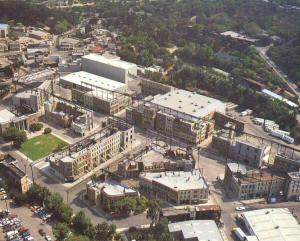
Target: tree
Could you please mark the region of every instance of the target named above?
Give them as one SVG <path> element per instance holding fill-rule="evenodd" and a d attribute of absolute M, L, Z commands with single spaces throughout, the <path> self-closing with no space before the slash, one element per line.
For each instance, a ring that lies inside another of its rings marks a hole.
<path fill-rule="evenodd" d="M 37 184 L 33 184 L 30 188 L 27 193 L 28 198 L 30 202 L 37 202 L 41 204 L 45 201 L 46 198 L 50 195 L 50 191 L 46 187 L 42 187 Z"/>
<path fill-rule="evenodd" d="M 13 199 L 17 205 L 24 205 L 28 202 L 28 198 L 26 194 L 22 193 L 18 193 L 14 194 L 14 195 Z"/>
<path fill-rule="evenodd" d="M 61 195 L 59 193 L 55 192 L 56 193 L 52 193 L 45 199 L 44 203 L 48 210 L 49 209 L 52 213 L 53 211 L 55 215 L 59 214 L 60 208 L 60 207 L 63 203 L 63 199 Z"/>
<path fill-rule="evenodd" d="M 67 224 L 65 223 L 58 223 L 53 226 L 53 233 L 56 239 L 59 241 L 65 240 L 68 236 L 70 232 L 70 230 Z"/>
<path fill-rule="evenodd" d="M 44 134 L 50 134 L 52 131 L 52 129 L 48 127 L 49 128 L 45 128 L 44 130 Z"/>
<path fill-rule="evenodd" d="M 74 229 L 78 231 L 78 232 L 82 234 L 86 234 L 88 230 L 91 223 L 90 219 L 85 215 L 84 211 L 81 210 L 74 216 L 73 221 L 72 219 Z"/>
<path fill-rule="evenodd" d="M 68 205 L 64 203 L 59 207 L 57 215 L 60 220 L 67 223 L 71 223 L 73 212 L 72 208 Z"/>
<path fill-rule="evenodd" d="M 98 241 L 105 241 L 112 240 L 112 239 L 116 232 L 116 226 L 113 224 L 109 224 L 105 222 L 100 223 L 102 224 L 97 224 L 95 227 L 95 239 Z"/>
<path fill-rule="evenodd" d="M 11 142 L 12 141 L 14 146 L 17 148 L 19 148 L 27 139 L 27 135 L 25 131 L 20 130 L 15 127 L 12 126 L 10 127 L 4 131 L 2 135 L 3 139 L 7 142 Z"/>
<path fill-rule="evenodd" d="M 159 205 L 156 200 L 150 200 L 148 201 L 147 218 L 148 218 L 152 219 L 151 220 L 151 227 L 153 227 L 153 225 L 157 224 L 159 220 L 160 213 L 160 209 Z"/>

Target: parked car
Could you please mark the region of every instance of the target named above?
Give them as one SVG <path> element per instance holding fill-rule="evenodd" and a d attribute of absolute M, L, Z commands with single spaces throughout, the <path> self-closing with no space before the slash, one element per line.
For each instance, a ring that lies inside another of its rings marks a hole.
<path fill-rule="evenodd" d="M 235 210 L 238 211 L 245 211 L 246 209 L 246 207 L 240 206 L 241 207 L 236 207 Z"/>

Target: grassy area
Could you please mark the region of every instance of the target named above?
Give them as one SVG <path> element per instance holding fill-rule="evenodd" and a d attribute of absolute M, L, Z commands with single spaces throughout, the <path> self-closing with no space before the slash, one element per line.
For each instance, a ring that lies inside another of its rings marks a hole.
<path fill-rule="evenodd" d="M 37 136 L 28 140 L 24 143 L 22 145 L 20 149 L 20 151 L 34 161 L 46 156 L 53 152 L 56 149 L 67 145 L 67 143 L 62 140 L 51 134 L 45 134 L 47 135 L 42 134 L 44 135 Z"/>

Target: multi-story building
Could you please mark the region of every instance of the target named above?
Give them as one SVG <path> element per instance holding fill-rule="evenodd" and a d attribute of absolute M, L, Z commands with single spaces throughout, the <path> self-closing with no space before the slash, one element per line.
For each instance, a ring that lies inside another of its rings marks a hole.
<path fill-rule="evenodd" d="M 37 112 L 40 111 L 42 102 L 41 104 L 40 96 L 36 90 L 30 90 L 28 91 L 20 92 L 12 96 L 12 103 L 16 108 L 29 109 L 33 111 L 33 112 Z"/>
<path fill-rule="evenodd" d="M 86 184 L 86 188 L 88 200 L 92 202 L 92 203 L 96 205 L 101 205 L 108 206 L 113 202 L 121 200 L 126 197 L 139 198 L 139 192 L 129 187 L 112 180 L 107 180 L 109 181 L 101 182 L 97 182 L 91 181 Z"/>
<path fill-rule="evenodd" d="M 256 167 L 261 167 L 265 163 L 269 162 L 271 147 L 257 141 L 257 140 L 246 138 L 243 136 L 235 137 L 234 130 L 221 130 L 217 132 L 213 135 L 212 142 L 212 147 L 221 154 L 236 161 Z"/>
<path fill-rule="evenodd" d="M 143 173 L 140 174 L 140 186 L 142 191 L 154 198 L 159 198 L 167 201 L 176 205 L 189 204 L 204 203 L 208 201 L 208 197 L 209 189 L 207 183 L 202 175 L 199 170 L 195 170 L 191 172 L 182 172 L 184 171 L 175 172 Z"/>
<path fill-rule="evenodd" d="M 165 135 L 175 137 L 183 140 L 189 143 L 196 144 L 200 143 L 211 135 L 214 128 L 214 115 L 216 111 L 224 113 L 225 111 L 225 104 L 218 100 L 197 94 L 196 93 L 177 89 L 179 90 L 174 90 L 163 95 L 150 96 L 144 99 L 138 106 L 127 108 L 126 115 L 127 121 L 136 124 L 145 128 L 152 128 Z"/>
<path fill-rule="evenodd" d="M 272 147 L 262 144 L 255 143 L 245 139 L 245 140 L 237 138 L 233 143 L 232 147 L 231 148 L 232 155 L 231 155 L 234 160 L 238 160 L 255 167 L 259 167 L 263 165 L 263 163 L 268 161 L 269 156 L 271 148 Z"/>
<path fill-rule="evenodd" d="M 9 182 L 13 184 L 15 188 L 23 193 L 25 193 L 29 190 L 31 183 L 27 176 L 25 172 L 18 167 L 18 161 L 10 155 L 1 155 L 0 164 L 0 171 L 4 177 L 6 177 L 9 181 Z M 4 157 L 4 159 L 1 158 Z"/>
<path fill-rule="evenodd" d="M 115 114 L 117 113 L 126 107 L 131 103 L 131 98 L 128 96 L 130 95 L 126 85 L 122 83 L 82 71 L 69 74 L 60 78 L 60 83 L 64 86 L 71 89 L 72 93 L 72 100 L 82 104 L 86 107 L 94 110 L 110 114 Z"/>
<path fill-rule="evenodd" d="M 286 184 L 285 189 L 285 196 L 287 200 L 295 200 L 296 198 L 298 199 L 300 195 L 300 172 L 291 172 L 287 174 Z"/>
<path fill-rule="evenodd" d="M 71 38 L 60 38 L 59 41 L 59 48 L 64 51 L 73 50 L 78 47 L 80 47 L 81 43 L 81 41 L 77 39 Z"/>
<path fill-rule="evenodd" d="M 142 94 L 146 96 L 151 95 L 153 96 L 159 94 L 164 94 L 169 92 L 175 89 L 175 87 L 157 82 L 146 79 L 142 79 L 141 82 L 141 88 Z"/>
<path fill-rule="evenodd" d="M 225 170 L 224 185 L 225 189 L 231 191 L 235 197 L 239 200 L 243 200 L 259 198 L 271 198 L 282 197 L 284 192 L 285 186 L 285 177 L 271 172 L 269 169 L 254 169 L 251 167 L 242 164 L 236 163 L 228 163 Z"/>
<path fill-rule="evenodd" d="M 291 172 L 299 172 L 300 170 L 300 160 L 296 160 L 298 159 L 292 157 L 289 155 L 283 153 L 279 153 L 277 154 L 276 155 L 274 161 L 273 169 L 278 172 L 286 173 Z"/>
<path fill-rule="evenodd" d="M 130 147 L 133 143 L 134 137 L 134 127 L 125 123 L 111 121 L 107 127 L 94 135 L 58 153 L 56 153 L 51 156 L 47 157 L 52 168 L 53 173 L 66 181 L 73 181 L 84 175 L 85 173 L 89 172 L 102 163 L 112 158 L 123 150 Z"/>
<path fill-rule="evenodd" d="M 119 60 L 96 54 L 88 54 L 90 55 L 83 56 L 82 59 L 82 70 L 89 73 L 97 75 L 117 81 L 122 83 L 127 84 L 131 77 L 129 76 L 136 76 L 137 74 L 137 65 L 135 64 Z"/>
<path fill-rule="evenodd" d="M 49 38 L 49 34 L 46 32 L 38 30 L 31 30 L 27 32 L 29 33 L 28 34 L 30 38 L 34 38 L 35 39 L 47 41 Z"/>

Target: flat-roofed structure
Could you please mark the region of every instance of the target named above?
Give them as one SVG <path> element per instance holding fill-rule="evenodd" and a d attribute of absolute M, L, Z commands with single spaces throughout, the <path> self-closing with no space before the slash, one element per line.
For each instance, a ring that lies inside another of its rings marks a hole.
<path fill-rule="evenodd" d="M 117 113 L 126 107 L 131 103 L 131 99 L 129 96 L 128 98 L 129 92 L 126 85 L 122 83 L 93 74 L 83 71 L 79 71 L 67 75 L 60 78 L 60 83 L 64 86 L 69 87 L 72 91 L 72 99 L 83 104 L 88 108 L 98 111 L 110 114 L 114 114 Z"/>
<path fill-rule="evenodd" d="M 226 190 L 230 190 L 237 199 L 241 200 L 245 200 L 259 198 L 268 198 L 266 199 L 274 198 L 282 196 L 285 188 L 285 177 L 282 175 L 274 173 L 269 169 L 266 168 L 262 169 L 256 169 L 250 166 L 238 163 L 228 163 L 225 168 L 224 186 Z"/>
<path fill-rule="evenodd" d="M 82 70 L 90 73 L 108 78 L 119 82 L 127 84 L 130 78 L 130 75 L 135 76 L 137 75 L 137 65 L 133 63 L 131 63 L 117 59 L 109 58 L 108 57 L 96 54 L 89 54 L 82 57 Z"/>
<path fill-rule="evenodd" d="M 192 92 L 180 89 L 176 89 L 163 95 L 156 95 L 151 102 L 150 106 L 151 105 L 158 108 L 162 111 L 170 114 L 182 119 L 187 120 L 193 120 L 197 121 L 199 118 L 203 118 L 217 111 L 221 112 L 225 112 L 226 105 L 222 102 L 216 99 L 202 95 Z"/>
<path fill-rule="evenodd" d="M 179 222 L 168 224 L 169 232 L 176 238 L 180 240 L 187 241 L 222 241 L 224 240 L 214 220 L 190 220 L 188 221 Z"/>
<path fill-rule="evenodd" d="M 140 185 L 142 190 L 152 196 L 163 199 L 176 205 L 187 204 L 193 204 L 203 202 L 203 203 L 208 201 L 208 186 L 204 178 L 199 170 L 194 170 L 189 172 L 179 171 L 174 172 L 172 171 L 168 172 L 148 173 L 141 173 L 139 177 L 140 177 Z"/>
<path fill-rule="evenodd" d="M 290 211 L 286 208 L 266 208 L 268 209 L 263 209 L 251 211 L 243 212 L 241 216 L 250 234 L 256 236 L 259 241 L 300 241 L 300 226 L 298 222 Z"/>
<path fill-rule="evenodd" d="M 113 180 L 107 180 L 109 181 L 99 182 L 95 182 L 91 181 L 86 184 L 86 187 L 88 200 L 97 205 L 99 204 L 102 205 L 109 205 L 114 202 L 122 199 L 126 197 L 130 197 L 137 198 L 139 197 L 139 192 L 125 185 L 119 183 Z"/>
<path fill-rule="evenodd" d="M 127 109 L 126 117 L 129 122 L 139 125 L 145 128 L 152 128 L 165 135 L 175 137 L 186 141 L 193 144 L 199 144 L 210 136 L 211 136 L 214 129 L 214 116 L 217 111 L 225 114 L 226 104 L 216 99 L 201 95 L 194 92 L 190 92 L 185 90 L 176 89 L 162 95 L 149 96 L 136 106 Z"/>

